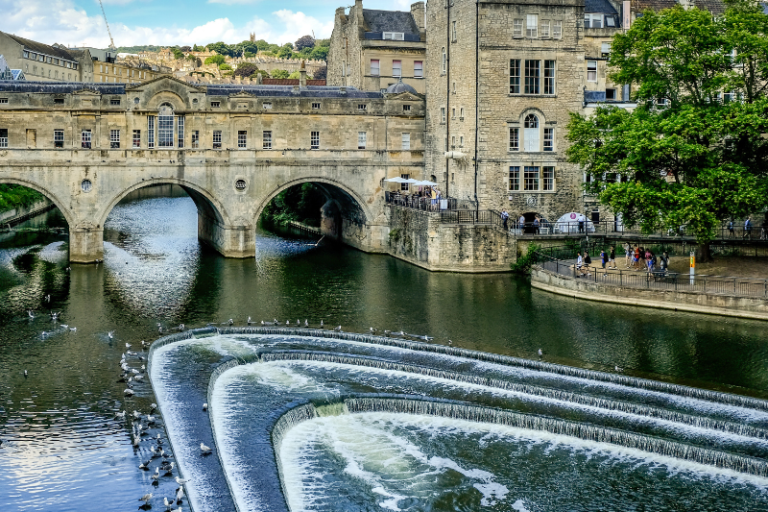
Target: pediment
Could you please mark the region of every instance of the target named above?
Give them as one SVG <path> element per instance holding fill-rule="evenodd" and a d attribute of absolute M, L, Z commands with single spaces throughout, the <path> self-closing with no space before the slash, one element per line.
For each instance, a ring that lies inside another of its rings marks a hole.
<path fill-rule="evenodd" d="M 244 90 L 240 90 L 240 91 L 230 94 L 229 97 L 235 99 L 252 99 L 256 98 L 256 96 Z"/>
<path fill-rule="evenodd" d="M 97 97 L 101 96 L 101 93 L 95 90 L 87 88 L 83 88 L 72 92 L 73 95 L 82 96 L 86 97 L 87 96 L 93 97 Z"/>
<path fill-rule="evenodd" d="M 180 85 L 188 92 L 195 92 L 202 93 L 206 90 L 192 85 L 171 75 L 162 75 L 151 80 L 134 85 L 126 87 L 126 91 L 142 91 L 149 90 L 158 91 L 166 89 L 177 90 Z"/>
<path fill-rule="evenodd" d="M 408 92 L 404 92 L 397 94 L 388 96 L 390 100 L 391 99 L 402 101 L 422 101 L 425 99 L 421 95 Z"/>

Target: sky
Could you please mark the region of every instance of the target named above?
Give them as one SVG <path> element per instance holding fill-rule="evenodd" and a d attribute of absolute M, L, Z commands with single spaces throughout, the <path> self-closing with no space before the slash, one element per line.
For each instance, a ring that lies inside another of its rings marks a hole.
<path fill-rule="evenodd" d="M 116 46 L 155 45 L 199 45 L 220 41 L 234 43 L 248 39 L 250 33 L 256 33 L 256 38 L 279 44 L 293 42 L 301 36 L 314 33 L 317 38 L 330 38 L 336 8 L 352 5 L 354 0 L 286 0 L 279 2 L 264 0 L 102 0 Z M 0 0 L 0 30 L 48 44 L 58 43 L 70 46 L 86 46 L 106 48 L 110 43 L 98 0 Z M 409 10 L 412 0 L 365 0 L 365 8 L 393 10 Z"/>

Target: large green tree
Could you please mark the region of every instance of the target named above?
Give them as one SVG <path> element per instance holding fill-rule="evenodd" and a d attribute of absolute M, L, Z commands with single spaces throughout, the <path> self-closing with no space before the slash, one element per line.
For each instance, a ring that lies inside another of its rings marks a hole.
<path fill-rule="evenodd" d="M 570 161 L 581 165 L 592 178 L 585 186 L 616 213 L 621 214 L 625 225 L 638 224 L 647 232 L 659 229 L 676 229 L 685 224 L 687 233 L 695 235 L 702 249 L 701 257 L 708 259 L 708 244 L 715 236 L 722 221 L 763 211 L 768 205 L 768 143 L 763 135 L 768 132 L 768 102 L 766 86 L 768 73 L 768 18 L 757 3 L 737 2 L 730 5 L 722 17 L 715 18 L 707 11 L 677 7 L 659 12 L 646 11 L 626 33 L 616 35 L 612 43 L 609 75 L 617 84 L 631 84 L 637 107 L 632 112 L 612 107 L 599 107 L 591 117 L 572 113 L 567 136 L 571 144 L 567 153 Z"/>

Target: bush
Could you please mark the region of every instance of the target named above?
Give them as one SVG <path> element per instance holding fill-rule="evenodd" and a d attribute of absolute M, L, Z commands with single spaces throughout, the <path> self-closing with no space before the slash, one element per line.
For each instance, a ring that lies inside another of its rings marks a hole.
<path fill-rule="evenodd" d="M 236 72 L 235 70 L 234 76 L 249 77 L 253 75 L 258 71 L 258 67 L 254 64 L 250 63 L 243 63 L 238 66 Z"/>
<path fill-rule="evenodd" d="M 532 242 L 528 247 L 526 254 L 518 258 L 517 262 L 513 263 L 511 266 L 512 271 L 517 274 L 526 276 L 530 276 L 531 272 L 531 268 L 537 261 L 538 255 L 535 253 L 541 249 L 539 245 Z"/>
<path fill-rule="evenodd" d="M 270 76 L 273 78 L 278 79 L 285 79 L 289 77 L 290 73 L 286 70 L 279 69 L 275 69 L 270 72 Z"/>
<path fill-rule="evenodd" d="M 214 55 L 205 59 L 204 64 L 208 65 L 213 64 L 217 65 L 217 66 L 225 63 L 226 61 L 225 57 L 222 55 Z"/>
<path fill-rule="evenodd" d="M 233 69 L 229 64 L 225 63 L 219 65 L 219 70 L 224 71 L 232 71 Z"/>
<path fill-rule="evenodd" d="M 26 207 L 46 198 L 36 191 L 19 185 L 5 185 L 0 185 L 0 211 L 6 211 L 21 207 Z"/>

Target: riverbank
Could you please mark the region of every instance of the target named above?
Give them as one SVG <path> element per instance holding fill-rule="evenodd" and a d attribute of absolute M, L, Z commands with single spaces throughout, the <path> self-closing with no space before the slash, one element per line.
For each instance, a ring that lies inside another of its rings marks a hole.
<path fill-rule="evenodd" d="M 575 278 L 546 270 L 540 266 L 533 266 L 531 273 L 531 284 L 533 288 L 569 297 L 590 301 L 705 314 L 768 321 L 768 297 L 752 297 L 658 288 L 645 289 L 627 286 L 618 286 L 595 280 Z"/>

